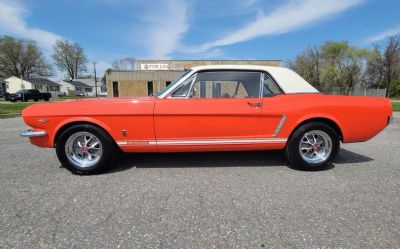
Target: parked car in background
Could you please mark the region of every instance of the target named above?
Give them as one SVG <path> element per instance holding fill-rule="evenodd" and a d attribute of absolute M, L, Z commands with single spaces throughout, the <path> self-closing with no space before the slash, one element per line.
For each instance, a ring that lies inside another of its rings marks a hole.
<path fill-rule="evenodd" d="M 129 152 L 175 152 L 208 151 L 270 150 L 283 149 L 291 165 L 302 170 L 318 170 L 326 168 L 335 160 L 340 148 L 340 142 L 347 143 L 367 141 L 384 129 L 390 122 L 392 115 L 390 99 L 374 97 L 334 96 L 322 94 L 297 74 L 289 69 L 276 67 L 240 65 L 216 65 L 196 67 L 154 96 L 139 98 L 117 98 L 80 100 L 47 104 L 32 105 L 23 110 L 23 120 L 33 129 L 22 132 L 22 136 L 30 138 L 31 143 L 41 147 L 55 147 L 58 158 L 63 165 L 74 173 L 87 174 L 98 172 L 109 166 L 118 151 Z"/>
<path fill-rule="evenodd" d="M 38 90 L 34 89 L 22 89 L 24 90 L 20 90 L 13 94 L 10 94 L 8 95 L 6 100 L 8 100 L 12 102 L 23 101 L 27 101 L 32 100 L 37 101 L 42 100 L 49 101 L 49 100 L 51 97 L 51 93 L 42 93 Z"/>

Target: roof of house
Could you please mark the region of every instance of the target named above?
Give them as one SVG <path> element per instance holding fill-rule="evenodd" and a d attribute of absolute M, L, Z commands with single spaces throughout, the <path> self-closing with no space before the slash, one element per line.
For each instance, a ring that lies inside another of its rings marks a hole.
<path fill-rule="evenodd" d="M 75 79 L 75 80 L 83 83 L 91 87 L 94 87 L 95 85 L 95 83 L 94 78 L 79 78 Z M 101 83 L 97 82 L 98 86 L 100 86 L 100 84 Z"/>
<path fill-rule="evenodd" d="M 64 81 L 76 87 L 81 87 L 90 88 L 93 86 L 90 86 L 82 82 L 78 81 L 77 81 L 71 80 L 73 81 Z"/>
<path fill-rule="evenodd" d="M 54 82 L 47 79 L 41 78 L 23 78 L 23 80 L 24 80 L 31 83 L 38 84 L 44 84 L 50 86 L 60 86 L 59 84 Z"/>

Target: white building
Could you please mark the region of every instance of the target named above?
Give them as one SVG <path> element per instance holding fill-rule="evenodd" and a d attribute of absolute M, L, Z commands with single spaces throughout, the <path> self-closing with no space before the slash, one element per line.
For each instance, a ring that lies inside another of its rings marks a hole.
<path fill-rule="evenodd" d="M 60 86 L 61 86 L 60 90 L 62 95 L 77 96 L 94 96 L 94 94 L 93 87 L 90 86 L 77 80 L 73 80 L 69 81 L 64 80 L 59 82 Z"/>
<path fill-rule="evenodd" d="M 92 97 L 96 95 L 95 88 L 95 82 L 94 78 L 76 78 L 78 79 L 70 80 L 71 81 L 65 80 L 58 82 L 61 86 L 61 93 L 67 95 L 73 95 L 90 96 Z M 97 82 L 97 92 L 98 94 L 107 92 L 106 91 L 106 89 L 102 82 Z"/>
<path fill-rule="evenodd" d="M 6 92 L 11 93 L 15 93 L 20 90 L 23 89 L 36 89 L 40 91 L 41 92 L 47 92 L 52 94 L 52 96 L 56 96 L 61 93 L 60 92 L 60 85 L 54 82 L 47 79 L 41 78 L 25 78 L 22 80 L 18 77 L 13 76 L 4 80 L 6 84 L 5 83 L 6 88 Z"/>
<path fill-rule="evenodd" d="M 93 89 L 93 95 L 95 95 L 95 88 L 97 84 L 97 93 L 106 92 L 106 88 L 101 86 L 104 84 L 100 81 L 99 82 L 98 80 L 96 85 L 95 82 L 94 78 L 81 78 L 77 80 L 83 83 L 92 87 Z"/>

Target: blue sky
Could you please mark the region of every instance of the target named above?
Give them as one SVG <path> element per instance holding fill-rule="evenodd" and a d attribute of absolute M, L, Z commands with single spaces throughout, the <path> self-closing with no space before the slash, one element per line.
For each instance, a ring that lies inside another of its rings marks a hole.
<path fill-rule="evenodd" d="M 320 44 L 327 40 L 346 40 L 355 45 L 367 47 L 375 43 L 384 44 L 386 38 L 400 31 L 400 18 L 398 12 L 400 8 L 400 1 L 394 0 L 213 0 L 91 0 L 0 0 L 0 35 L 10 35 L 22 38 L 36 40 L 46 55 L 50 55 L 52 46 L 55 40 L 62 38 L 77 42 L 85 49 L 90 61 L 97 61 L 100 71 L 109 67 L 114 59 L 130 56 L 140 59 L 279 59 L 286 61 L 293 58 L 309 46 Z"/>

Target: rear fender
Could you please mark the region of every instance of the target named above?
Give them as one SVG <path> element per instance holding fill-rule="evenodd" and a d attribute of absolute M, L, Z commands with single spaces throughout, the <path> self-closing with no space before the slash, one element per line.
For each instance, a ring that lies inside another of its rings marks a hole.
<path fill-rule="evenodd" d="M 304 116 L 303 116 L 295 122 L 294 127 L 292 127 L 292 132 L 290 133 L 293 133 L 297 127 L 301 124 L 308 121 L 308 120 L 317 119 L 324 119 L 329 120 L 337 125 L 341 134 L 338 134 L 342 136 L 342 140 L 345 140 L 346 136 L 346 132 L 342 129 L 342 125 L 340 121 L 333 116 L 325 113 L 314 113 Z"/>

